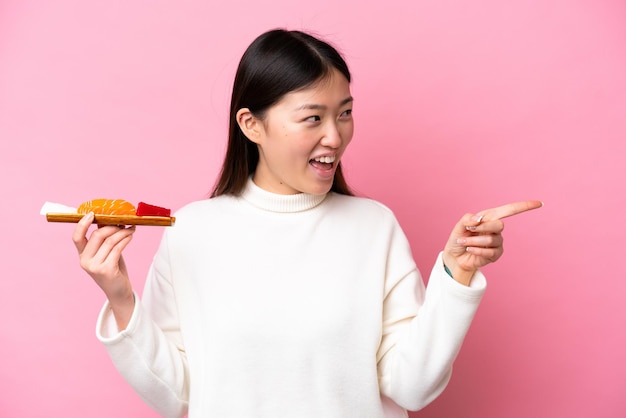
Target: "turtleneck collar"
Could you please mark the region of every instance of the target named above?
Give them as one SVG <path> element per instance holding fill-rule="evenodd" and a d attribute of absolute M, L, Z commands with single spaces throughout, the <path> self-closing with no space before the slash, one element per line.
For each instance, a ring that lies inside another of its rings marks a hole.
<path fill-rule="evenodd" d="M 326 198 L 327 194 L 317 195 L 303 193 L 287 195 L 277 194 L 264 190 L 255 184 L 251 178 L 249 178 L 241 197 L 248 202 L 253 205 L 267 211 L 287 213 L 305 211 L 315 207 L 321 203 Z"/>

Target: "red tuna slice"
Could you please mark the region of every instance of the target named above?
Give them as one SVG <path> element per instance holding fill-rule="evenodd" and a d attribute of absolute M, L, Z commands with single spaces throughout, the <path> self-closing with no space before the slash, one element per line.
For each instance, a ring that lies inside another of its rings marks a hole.
<path fill-rule="evenodd" d="M 136 216 L 158 216 L 169 217 L 171 214 L 171 210 L 161 207 L 153 205 L 148 204 L 143 202 L 139 202 L 136 211 Z"/>

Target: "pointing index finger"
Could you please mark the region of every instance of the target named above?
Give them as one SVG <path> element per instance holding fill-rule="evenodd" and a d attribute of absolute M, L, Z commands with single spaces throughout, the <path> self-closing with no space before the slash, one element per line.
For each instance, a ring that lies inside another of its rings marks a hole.
<path fill-rule="evenodd" d="M 482 216 L 482 222 L 487 221 L 496 220 L 512 216 L 524 212 L 542 207 L 543 203 L 541 201 L 531 200 L 526 201 L 522 201 L 506 204 L 498 207 L 485 210 L 477 214 Z"/>

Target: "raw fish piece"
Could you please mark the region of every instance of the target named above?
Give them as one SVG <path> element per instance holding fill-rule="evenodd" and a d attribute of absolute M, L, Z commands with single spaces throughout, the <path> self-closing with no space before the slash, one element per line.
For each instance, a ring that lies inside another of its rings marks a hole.
<path fill-rule="evenodd" d="M 94 212 L 94 214 L 113 215 L 136 215 L 136 209 L 134 205 L 125 200 L 119 199 L 95 199 L 82 203 L 77 209 L 78 214 L 86 214 L 90 212 Z"/>
<path fill-rule="evenodd" d="M 166 208 L 148 204 L 144 202 L 139 202 L 137 207 L 136 214 L 138 216 L 160 216 L 169 217 L 171 214 L 171 210 Z"/>

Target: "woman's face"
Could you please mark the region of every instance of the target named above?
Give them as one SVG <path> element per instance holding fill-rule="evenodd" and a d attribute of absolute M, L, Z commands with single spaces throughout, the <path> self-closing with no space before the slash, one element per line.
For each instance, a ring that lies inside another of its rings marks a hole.
<path fill-rule="evenodd" d="M 302 192 L 312 194 L 323 194 L 328 192 L 332 185 L 337 166 L 353 135 L 352 104 L 349 82 L 340 72 L 334 69 L 329 77 L 308 88 L 289 93 L 267 111 L 264 119 L 258 122 L 258 136 L 256 141 L 259 151 L 259 161 L 253 180 L 260 187 L 268 191 L 280 194 L 293 194 Z"/>

